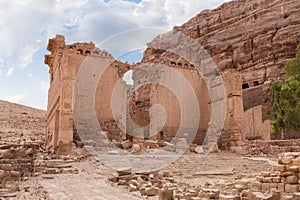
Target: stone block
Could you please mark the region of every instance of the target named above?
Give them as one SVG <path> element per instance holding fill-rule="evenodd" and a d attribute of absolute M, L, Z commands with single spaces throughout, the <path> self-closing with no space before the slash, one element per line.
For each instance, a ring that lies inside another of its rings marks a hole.
<path fill-rule="evenodd" d="M 136 180 L 131 180 L 127 183 L 135 186 L 138 186 L 139 184 L 140 183 Z"/>
<path fill-rule="evenodd" d="M 270 175 L 270 177 L 276 177 L 280 175 L 280 172 L 272 172 Z"/>
<path fill-rule="evenodd" d="M 272 177 L 272 182 L 275 183 L 280 183 L 281 181 L 281 177 Z"/>
<path fill-rule="evenodd" d="M 157 196 L 159 193 L 159 188 L 157 187 L 152 187 L 150 188 L 146 188 L 145 191 L 145 195 L 150 196 Z"/>
<path fill-rule="evenodd" d="M 290 176 L 286 177 L 286 182 L 290 184 L 297 184 L 298 182 L 298 177 L 296 176 Z"/>
<path fill-rule="evenodd" d="M 290 193 L 299 192 L 299 185 L 297 184 L 286 184 L 285 187 L 285 192 Z"/>
<path fill-rule="evenodd" d="M 298 173 L 299 171 L 299 166 L 288 166 L 287 169 L 287 171 L 294 172 L 294 173 Z"/>
<path fill-rule="evenodd" d="M 293 172 L 282 172 L 281 175 L 282 177 L 295 176 L 295 173 Z"/>
<path fill-rule="evenodd" d="M 173 190 L 169 189 L 163 189 L 159 190 L 159 200 L 170 200 L 174 198 L 173 195 Z"/>
<path fill-rule="evenodd" d="M 266 177 L 270 177 L 271 172 L 267 171 L 263 171 L 262 173 L 261 171 L 261 176 Z"/>
<path fill-rule="evenodd" d="M 295 159 L 292 160 L 293 165 L 300 166 L 300 158 L 297 158 Z"/>
<path fill-rule="evenodd" d="M 132 153 L 139 153 L 141 150 L 141 146 L 138 144 L 133 144 L 132 147 Z"/>
<path fill-rule="evenodd" d="M 261 176 L 257 176 L 256 179 L 257 181 L 262 183 L 263 182 L 263 178 L 265 178 Z"/>
<path fill-rule="evenodd" d="M 258 182 L 254 182 L 252 183 L 251 184 L 251 189 L 256 190 L 262 190 L 262 183 Z"/>
<path fill-rule="evenodd" d="M 278 183 L 278 190 L 281 192 L 285 192 L 285 183 Z"/>
<path fill-rule="evenodd" d="M 272 183 L 273 178 L 271 177 L 266 177 L 262 179 L 262 182 L 265 183 Z"/>
<path fill-rule="evenodd" d="M 270 185 L 270 189 L 277 189 L 278 187 L 278 183 L 271 183 Z"/>
<path fill-rule="evenodd" d="M 269 191 L 270 189 L 270 183 L 262 183 L 262 190 L 265 191 Z"/>
<path fill-rule="evenodd" d="M 133 177 L 133 175 L 131 174 L 127 175 L 123 175 L 118 177 L 119 182 L 121 180 L 125 180 L 126 182 L 130 181 Z"/>
<path fill-rule="evenodd" d="M 300 193 L 294 193 L 293 196 L 293 198 L 291 199 L 296 200 L 300 200 Z"/>
<path fill-rule="evenodd" d="M 194 150 L 196 153 L 201 154 L 204 152 L 203 147 L 200 145 L 198 145 Z"/>
<path fill-rule="evenodd" d="M 283 157 L 281 161 L 280 159 L 280 164 L 286 164 L 287 165 L 292 163 L 293 161 L 293 157 L 290 157 L 286 156 L 288 157 Z"/>
<path fill-rule="evenodd" d="M 230 195 L 221 194 L 220 193 L 219 200 L 240 200 L 240 197 L 237 195 Z"/>
<path fill-rule="evenodd" d="M 129 192 L 137 191 L 137 186 L 133 185 L 134 184 L 129 184 Z"/>
<path fill-rule="evenodd" d="M 174 152 L 176 151 L 176 148 L 174 144 L 168 142 L 164 142 L 165 146 L 163 149 L 167 151 Z"/>
<path fill-rule="evenodd" d="M 119 176 L 128 175 L 132 174 L 132 168 L 126 167 L 117 169 L 116 170 Z"/>
<path fill-rule="evenodd" d="M 284 172 L 286 168 L 286 165 L 277 165 L 276 167 L 275 165 L 275 170 L 280 172 Z"/>
<path fill-rule="evenodd" d="M 131 148 L 132 144 L 131 141 L 127 140 L 125 142 L 124 140 L 121 144 L 121 146 L 123 149 L 127 149 Z"/>

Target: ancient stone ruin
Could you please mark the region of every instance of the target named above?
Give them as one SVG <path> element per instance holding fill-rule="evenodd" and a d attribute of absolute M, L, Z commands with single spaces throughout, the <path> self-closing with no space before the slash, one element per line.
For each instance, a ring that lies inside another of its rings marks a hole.
<path fill-rule="evenodd" d="M 93 43 L 77 43 L 66 46 L 63 36 L 59 35 L 49 40 L 48 49 L 52 54 L 45 57 L 45 63 L 49 65 L 51 81 L 48 100 L 47 139 L 47 147 L 49 151 L 70 152 L 73 140 L 77 145 L 81 145 L 74 125 L 73 106 L 74 85 L 78 71 L 86 58 L 92 58 L 99 61 L 109 59 L 113 60 L 98 84 L 95 97 L 95 107 L 99 123 L 104 131 L 108 139 L 121 143 L 128 140 L 143 147 L 145 140 L 169 142 L 178 129 L 180 121 L 180 110 L 179 103 L 172 92 L 160 85 L 150 84 L 138 88 L 139 82 L 144 78 L 146 72 L 138 68 L 138 64 L 163 64 L 182 74 L 190 83 L 195 92 L 199 105 L 201 119 L 193 143 L 203 144 L 211 119 L 211 100 L 205 80 L 199 75 L 193 63 L 173 52 L 156 48 L 159 41 L 171 41 L 177 39 L 165 33 L 150 42 L 141 63 L 131 65 L 114 60 L 107 51 L 96 48 Z M 202 12 L 181 26 L 174 28 L 173 33 L 183 33 L 205 49 L 211 57 L 218 69 L 225 87 L 226 101 L 226 115 L 224 127 L 217 146 L 221 149 L 230 149 L 242 153 L 245 149 L 245 141 L 259 139 L 270 140 L 271 100 L 270 83 L 282 79 L 284 63 L 294 56 L 296 45 L 300 42 L 299 1 L 295 0 L 283 1 L 279 0 L 273 1 L 258 0 L 254 1 L 242 1 L 226 3 L 214 10 Z M 149 125 L 151 116 L 150 107 L 158 103 L 163 106 L 167 114 L 166 122 L 160 132 L 152 136 L 149 129 L 141 133 L 142 141 L 132 135 L 133 126 L 128 119 L 129 114 L 134 122 L 140 126 Z M 115 84 L 121 79 L 125 72 L 132 69 L 133 71 L 134 86 L 128 86 L 123 82 L 123 89 L 118 94 L 126 99 L 128 91 L 135 90 L 129 99 L 129 106 L 120 108 L 120 114 L 116 119 L 111 109 L 112 104 L 111 100 Z"/>

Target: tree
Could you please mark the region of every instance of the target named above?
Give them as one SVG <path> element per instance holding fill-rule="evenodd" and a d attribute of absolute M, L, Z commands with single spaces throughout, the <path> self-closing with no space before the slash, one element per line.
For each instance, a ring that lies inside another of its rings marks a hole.
<path fill-rule="evenodd" d="M 285 72 L 286 74 L 284 78 L 281 82 L 272 84 L 273 103 L 274 111 L 272 127 L 273 132 L 277 133 L 281 132 L 283 135 L 285 131 L 291 130 L 300 131 L 300 45 L 298 45 L 296 53 L 296 57 L 290 61 L 285 65 Z"/>

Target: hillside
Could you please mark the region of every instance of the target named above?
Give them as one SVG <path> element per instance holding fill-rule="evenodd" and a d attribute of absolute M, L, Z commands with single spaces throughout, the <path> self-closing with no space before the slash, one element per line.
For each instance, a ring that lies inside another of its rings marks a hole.
<path fill-rule="evenodd" d="M 46 111 L 33 108 L 5 101 L 0 100 L 0 130 L 1 144 L 20 144 L 22 145 L 28 143 L 37 143 L 41 142 L 44 138 L 45 134 L 46 116 Z"/>

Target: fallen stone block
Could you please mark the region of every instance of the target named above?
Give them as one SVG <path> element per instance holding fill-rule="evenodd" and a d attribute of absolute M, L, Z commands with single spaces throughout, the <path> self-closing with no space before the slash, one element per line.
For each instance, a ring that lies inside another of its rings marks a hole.
<path fill-rule="evenodd" d="M 145 195 L 150 196 L 157 196 L 159 193 L 159 188 L 157 187 L 152 187 L 150 188 L 146 188 L 145 191 Z"/>
<path fill-rule="evenodd" d="M 164 142 L 165 146 L 163 149 L 167 151 L 174 152 L 176 151 L 176 148 L 174 144 L 168 142 Z"/>
<path fill-rule="evenodd" d="M 132 168 L 126 167 L 117 169 L 116 170 L 119 176 L 128 175 L 132 174 Z"/>
<path fill-rule="evenodd" d="M 167 189 L 163 189 L 159 190 L 159 200 L 170 200 L 174 198 L 173 195 L 173 190 Z"/>
<path fill-rule="evenodd" d="M 124 149 L 128 149 L 131 148 L 132 144 L 131 141 L 127 140 L 121 143 L 121 147 Z"/>
<path fill-rule="evenodd" d="M 137 187 L 138 187 L 139 183 L 137 180 L 131 180 L 127 183 L 130 185 L 133 185 Z"/>
<path fill-rule="evenodd" d="M 132 147 L 132 153 L 139 153 L 141 150 L 141 146 L 138 144 L 133 144 Z"/>
<path fill-rule="evenodd" d="M 194 150 L 196 153 L 201 154 L 205 151 L 204 150 L 202 146 L 200 145 L 198 145 Z"/>
<path fill-rule="evenodd" d="M 129 184 L 129 192 L 137 191 L 138 189 L 136 188 L 138 187 L 132 184 Z"/>

